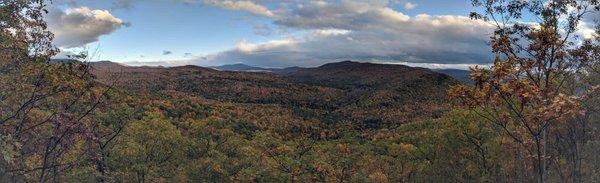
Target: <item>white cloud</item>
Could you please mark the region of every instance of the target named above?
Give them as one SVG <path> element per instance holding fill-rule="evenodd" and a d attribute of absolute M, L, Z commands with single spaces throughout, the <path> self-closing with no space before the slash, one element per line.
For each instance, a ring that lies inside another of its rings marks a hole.
<path fill-rule="evenodd" d="M 292 39 L 284 39 L 282 40 L 277 40 L 271 41 L 267 43 L 261 44 L 255 44 L 249 43 L 246 41 L 242 41 L 237 43 L 235 47 L 235 49 L 241 52 L 250 54 L 257 53 L 288 46 L 296 44 L 296 40 Z"/>
<path fill-rule="evenodd" d="M 54 44 L 63 48 L 67 48 L 80 47 L 90 43 L 98 41 L 99 37 L 101 36 L 110 34 L 122 27 L 128 24 L 112 15 L 109 11 L 96 9 L 93 10 L 87 7 L 80 7 L 78 8 L 70 8 L 63 11 L 56 8 L 52 9 L 46 19 L 49 26 L 49 30 L 55 34 Z"/>
<path fill-rule="evenodd" d="M 221 7 L 226 9 L 233 10 L 241 10 L 249 12 L 253 14 L 259 15 L 267 17 L 275 17 L 274 13 L 264 6 L 255 3 L 251 1 L 243 0 L 204 0 L 204 3 L 207 4 Z"/>
<path fill-rule="evenodd" d="M 266 7 L 254 1 L 248 0 L 170 0 L 171 2 L 178 3 L 182 3 L 190 5 L 202 4 L 220 7 L 225 9 L 232 10 L 246 11 L 250 13 L 262 16 L 269 17 L 274 17 L 275 13 L 270 10 Z M 112 4 L 112 8 L 117 9 L 130 9 L 134 7 L 138 3 L 146 1 L 152 1 L 150 0 L 114 0 Z M 61 1 L 77 1 L 75 0 L 58 0 Z M 159 2 L 164 1 L 168 1 L 166 0 L 153 0 Z"/>
<path fill-rule="evenodd" d="M 600 12 L 598 11 L 592 11 L 583 16 L 582 20 L 579 22 L 577 35 L 578 35 L 585 39 L 589 39 L 594 38 L 598 36 L 596 32 L 596 27 L 593 26 L 600 21 Z M 570 10 L 571 12 L 575 10 Z"/>
<path fill-rule="evenodd" d="M 324 36 L 324 37 L 328 36 L 341 35 L 345 35 L 350 33 L 352 31 L 341 29 L 322 29 L 318 30 L 315 30 L 311 32 L 316 36 Z"/>
<path fill-rule="evenodd" d="M 415 4 L 411 2 L 405 2 L 403 5 L 404 9 L 408 10 L 412 10 L 412 9 L 416 8 L 417 4 Z"/>
<path fill-rule="evenodd" d="M 597 36 L 595 28 L 590 26 L 590 23 L 582 21 L 579 22 L 577 29 L 578 27 L 578 31 L 577 34 L 583 38 L 586 39 L 591 39 L 596 37 Z"/>

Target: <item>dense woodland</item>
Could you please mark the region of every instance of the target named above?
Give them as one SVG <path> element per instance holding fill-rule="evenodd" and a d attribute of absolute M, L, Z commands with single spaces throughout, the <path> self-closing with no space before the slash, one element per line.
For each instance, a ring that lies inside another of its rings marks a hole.
<path fill-rule="evenodd" d="M 171 67 L 130 67 L 111 62 L 86 62 L 87 54 L 76 55 L 70 60 L 51 60 L 58 50 L 51 45 L 53 34 L 45 29 L 45 0 L 2 0 L 0 8 L 0 182 L 598 182 L 600 178 L 600 112 L 600 39 L 584 39 L 572 36 L 578 29 L 577 23 L 588 13 L 598 13 L 597 0 L 544 1 L 540 0 L 474 0 L 473 4 L 482 10 L 470 16 L 496 25 L 497 29 L 490 42 L 496 60 L 491 68 L 472 68 L 472 84 L 466 84 L 447 75 L 422 68 L 343 61 L 312 68 L 300 68 L 280 73 L 223 71 L 195 66 Z M 523 13 L 538 15 L 539 27 L 532 27 L 519 21 Z"/>

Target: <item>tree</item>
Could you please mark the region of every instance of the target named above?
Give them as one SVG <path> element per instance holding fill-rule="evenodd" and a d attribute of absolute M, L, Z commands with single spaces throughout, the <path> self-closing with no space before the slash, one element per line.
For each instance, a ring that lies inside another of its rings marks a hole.
<path fill-rule="evenodd" d="M 60 173 L 64 170 L 78 165 L 87 158 L 68 158 L 75 152 L 71 150 L 81 141 L 90 139 L 89 127 L 90 121 L 88 117 L 100 103 L 105 102 L 105 95 L 108 90 L 95 82 L 87 64 L 77 61 L 52 61 L 51 59 L 59 50 L 52 45 L 53 34 L 47 30 L 43 17 L 46 12 L 46 0 L 2 0 L 0 4 L 0 142 L 3 146 L 1 151 L 3 155 L 0 159 L 0 167 L 11 167 L 6 169 L 0 169 L 0 180 L 21 181 L 31 182 L 35 180 L 42 182 L 52 180 L 56 182 L 60 181 Z"/>
<path fill-rule="evenodd" d="M 86 148 L 91 157 L 93 166 L 95 166 L 95 171 L 98 175 L 95 179 L 99 182 L 107 182 L 107 180 L 111 171 L 109 163 L 113 150 L 118 144 L 117 142 L 119 137 L 123 134 L 130 121 L 139 118 L 135 109 L 131 106 L 133 102 L 131 97 L 125 95 L 118 92 L 115 92 L 110 94 L 111 103 L 99 107 L 92 116 L 93 121 L 90 127 L 90 131 L 92 138 L 89 142 Z"/>
<path fill-rule="evenodd" d="M 570 126 L 565 129 L 566 133 L 563 133 L 564 138 L 563 143 L 566 143 L 570 148 L 566 149 L 570 156 L 569 158 L 570 166 L 565 167 L 573 169 L 572 174 L 573 182 L 591 182 L 599 178 L 600 169 L 597 165 L 600 160 L 596 153 L 600 150 L 598 143 L 600 140 L 600 136 L 597 135 L 600 128 L 600 43 L 600 37 L 596 37 L 592 39 L 585 40 L 579 48 L 572 53 L 586 66 L 578 74 L 579 82 L 572 82 L 572 87 L 581 88 L 588 91 L 582 102 L 582 107 L 586 113 L 573 120 Z M 596 27 L 596 35 L 600 35 L 600 27 Z"/>
<path fill-rule="evenodd" d="M 450 91 L 451 97 L 460 100 L 464 106 L 471 107 L 483 117 L 503 130 L 517 145 L 520 149 L 525 150 L 525 157 L 532 157 L 533 174 L 538 182 L 546 182 L 550 166 L 557 163 L 561 152 L 551 152 L 551 139 L 562 129 L 585 112 L 581 105 L 592 90 L 588 88 L 570 87 L 568 83 L 582 81 L 576 74 L 588 66 L 575 51 L 582 47 L 582 38 L 578 33 L 585 15 L 598 11 L 598 0 L 565 0 L 561 1 L 545 0 L 472 0 L 473 5 L 482 9 L 482 13 L 471 13 L 472 18 L 488 22 L 496 27 L 491 39 L 491 48 L 495 57 L 494 64 L 488 69 L 474 67 L 470 76 L 475 82 L 475 88 L 463 85 L 453 87 Z"/>

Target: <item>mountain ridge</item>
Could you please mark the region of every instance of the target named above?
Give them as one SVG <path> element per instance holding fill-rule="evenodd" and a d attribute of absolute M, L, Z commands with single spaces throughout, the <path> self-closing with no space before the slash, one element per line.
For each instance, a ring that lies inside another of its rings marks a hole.
<path fill-rule="evenodd" d="M 219 66 L 213 66 L 209 68 L 211 68 L 223 71 L 229 71 L 252 72 L 270 72 L 278 74 L 284 74 L 284 75 L 293 73 L 303 69 L 320 68 L 322 69 L 330 67 L 350 67 L 358 65 L 366 66 L 373 65 L 383 65 L 391 67 L 410 67 L 405 65 L 395 64 L 375 63 L 365 62 L 361 62 L 346 60 L 346 61 L 327 63 L 317 67 L 299 67 L 297 66 L 281 68 L 267 68 L 248 65 L 242 63 L 221 65 Z M 454 69 L 430 69 L 430 70 L 448 75 L 458 80 L 468 84 L 472 84 L 472 82 L 469 78 L 470 70 Z M 419 67 L 411 67 L 413 68 L 421 68 Z"/>

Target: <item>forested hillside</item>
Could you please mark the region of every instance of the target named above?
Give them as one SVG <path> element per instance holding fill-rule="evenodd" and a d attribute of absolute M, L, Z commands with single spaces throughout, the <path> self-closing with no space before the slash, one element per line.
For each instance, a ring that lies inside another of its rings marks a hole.
<path fill-rule="evenodd" d="M 334 63 L 315 68 L 306 68 L 283 74 L 256 72 L 240 72 L 220 71 L 194 66 L 188 66 L 168 68 L 152 67 L 128 67 L 109 62 L 93 63 L 93 71 L 101 82 L 127 91 L 151 93 L 178 92 L 193 96 L 224 102 L 251 104 L 268 104 L 294 110 L 297 116 L 307 118 L 313 118 L 319 120 L 327 120 L 338 123 L 342 121 L 347 122 L 380 126 L 385 125 L 396 125 L 408 122 L 440 117 L 442 113 L 448 110 L 449 106 L 446 94 L 447 88 L 459 82 L 446 75 L 440 74 L 427 69 L 395 65 L 389 65 L 362 63 L 346 61 L 347 62 Z"/>

